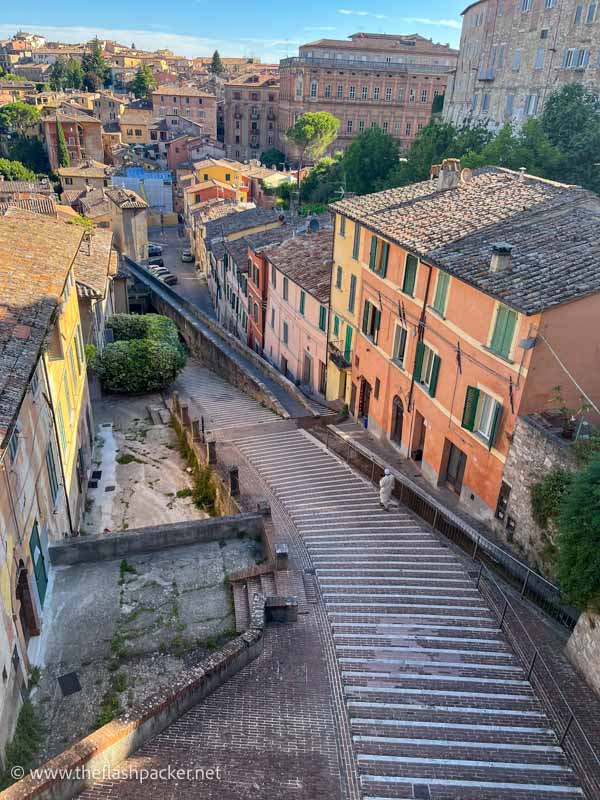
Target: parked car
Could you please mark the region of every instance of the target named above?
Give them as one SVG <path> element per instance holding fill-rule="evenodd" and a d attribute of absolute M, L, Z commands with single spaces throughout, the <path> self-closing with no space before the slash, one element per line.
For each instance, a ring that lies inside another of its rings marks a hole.
<path fill-rule="evenodd" d="M 170 274 L 170 271 L 165 267 L 157 267 L 159 266 L 152 268 L 151 267 L 150 272 L 157 277 L 159 277 L 166 274 Z"/>
<path fill-rule="evenodd" d="M 181 260 L 184 262 L 194 262 L 194 255 L 190 249 L 184 249 L 181 253 Z"/>
<path fill-rule="evenodd" d="M 176 275 L 169 273 L 168 274 L 160 276 L 160 280 L 162 280 L 165 284 L 169 285 L 173 285 L 178 283 L 178 279 Z"/>
<path fill-rule="evenodd" d="M 149 243 L 148 248 L 148 253 L 149 257 L 160 256 L 162 255 L 163 250 L 162 246 L 153 243 Z"/>
<path fill-rule="evenodd" d="M 160 257 L 154 257 L 156 258 L 152 258 L 148 261 L 149 266 L 164 266 L 164 260 Z"/>

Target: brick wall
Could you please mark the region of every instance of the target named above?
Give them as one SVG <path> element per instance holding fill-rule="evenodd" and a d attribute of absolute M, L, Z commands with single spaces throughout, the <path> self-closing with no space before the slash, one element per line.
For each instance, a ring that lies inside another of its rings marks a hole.
<path fill-rule="evenodd" d="M 542 530 L 533 519 L 531 508 L 530 488 L 541 481 L 553 469 L 575 470 L 575 466 L 569 445 L 546 431 L 532 418 L 518 416 L 504 469 L 503 481 L 510 486 L 510 496 L 504 520 L 494 519 L 493 525 L 504 541 L 546 576 L 552 577 L 551 559 L 555 532 L 551 524 L 548 530 Z M 514 530 L 510 530 L 514 521 Z"/>

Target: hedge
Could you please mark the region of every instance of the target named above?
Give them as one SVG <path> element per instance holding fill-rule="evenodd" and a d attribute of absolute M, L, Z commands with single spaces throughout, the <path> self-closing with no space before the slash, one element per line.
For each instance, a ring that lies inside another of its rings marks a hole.
<path fill-rule="evenodd" d="M 169 317 L 153 314 L 139 315 L 117 314 L 107 320 L 106 327 L 113 331 L 114 341 L 106 346 L 102 355 L 95 359 L 95 368 L 106 391 L 118 393 L 141 393 L 161 390 L 174 380 L 178 371 L 184 367 L 186 362 L 186 352 L 179 340 L 177 328 Z"/>

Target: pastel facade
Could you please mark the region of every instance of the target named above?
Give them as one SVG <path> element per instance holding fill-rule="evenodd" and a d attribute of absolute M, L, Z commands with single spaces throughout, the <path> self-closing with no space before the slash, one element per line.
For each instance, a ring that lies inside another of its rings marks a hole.
<path fill-rule="evenodd" d="M 600 272 L 594 262 L 594 227 L 600 218 L 598 199 L 584 191 L 493 168 L 460 178 L 456 163 L 450 160 L 426 183 L 333 204 L 337 215 L 332 284 L 340 261 L 344 271 L 354 269 L 340 236 L 341 216 L 360 227 L 358 250 L 361 273 L 359 308 L 360 320 L 351 357 L 349 412 L 420 465 L 426 479 L 454 490 L 471 512 L 485 520 L 493 516 L 499 499 L 505 462 L 517 416 L 546 408 L 558 384 L 568 407 L 581 405 L 581 386 L 590 398 L 600 397 L 597 343 L 592 320 L 600 310 Z M 564 246 L 570 229 L 580 231 L 577 254 Z M 336 297 L 332 302 L 332 317 L 341 305 Z"/>
<path fill-rule="evenodd" d="M 269 267 L 268 299 L 264 336 L 264 354 L 285 376 L 299 383 L 312 395 L 324 397 L 326 392 L 327 370 L 327 335 L 330 280 L 330 259 L 332 236 L 330 231 L 324 230 L 314 233 L 307 233 L 288 239 L 277 247 L 266 251 L 265 257 Z"/>
<path fill-rule="evenodd" d="M 271 147 L 276 146 L 278 139 L 277 117 L 279 94 L 279 82 L 277 77 L 270 74 L 249 74 L 226 83 L 224 90 L 224 106 L 225 114 L 224 121 L 226 153 L 228 157 L 245 160 L 259 158 L 261 153 Z"/>

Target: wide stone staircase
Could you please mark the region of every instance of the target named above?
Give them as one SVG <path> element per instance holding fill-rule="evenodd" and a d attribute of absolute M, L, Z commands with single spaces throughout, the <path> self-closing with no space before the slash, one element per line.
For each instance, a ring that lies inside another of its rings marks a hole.
<path fill-rule="evenodd" d="M 364 800 L 538 800 L 583 798 L 582 790 L 522 666 L 504 638 L 496 618 L 483 599 L 464 559 L 400 505 L 388 513 L 379 507 L 376 489 L 304 431 L 290 431 L 276 435 L 247 437 L 236 444 L 267 483 L 301 534 L 312 562 L 333 635 Z M 262 584 L 259 578 L 235 590 L 241 597 Z"/>

